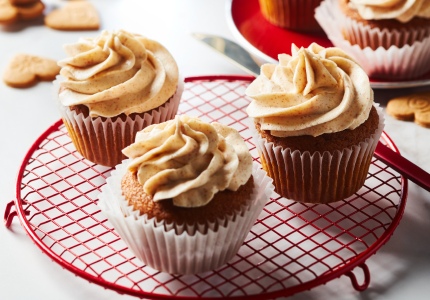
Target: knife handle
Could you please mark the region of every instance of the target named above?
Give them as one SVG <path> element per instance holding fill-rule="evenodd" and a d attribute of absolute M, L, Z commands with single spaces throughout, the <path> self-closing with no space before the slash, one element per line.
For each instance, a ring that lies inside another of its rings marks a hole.
<path fill-rule="evenodd" d="M 388 147 L 384 145 L 379 141 L 375 150 L 375 156 L 380 160 L 395 170 L 426 190 L 430 192 L 430 174 L 425 171 L 416 165 Z"/>

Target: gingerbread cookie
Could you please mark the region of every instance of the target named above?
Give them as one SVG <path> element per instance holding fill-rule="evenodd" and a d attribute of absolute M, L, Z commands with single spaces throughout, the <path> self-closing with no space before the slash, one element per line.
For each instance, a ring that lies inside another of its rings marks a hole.
<path fill-rule="evenodd" d="M 54 10 L 48 14 L 45 18 L 45 25 L 53 29 L 69 31 L 74 30 L 98 30 L 100 25 L 98 13 L 95 7 L 90 3 L 86 1 L 80 0 L 82 1 L 72 1 L 67 3 L 64 7 Z"/>
<path fill-rule="evenodd" d="M 33 19 L 39 17 L 43 13 L 45 6 L 40 0 L 0 0 L 0 24 L 10 24 L 15 22 L 19 20 L 28 20 Z"/>
<path fill-rule="evenodd" d="M 49 81 L 54 80 L 60 69 L 55 60 L 27 54 L 17 54 L 11 61 L 4 73 L 3 79 L 6 84 L 12 87 L 23 88 L 31 86 L 40 81 Z"/>
<path fill-rule="evenodd" d="M 424 127 L 430 128 L 430 92 L 425 92 L 417 93 L 396 98 L 389 100 L 386 110 L 388 114 L 399 120 L 412 121 Z"/>

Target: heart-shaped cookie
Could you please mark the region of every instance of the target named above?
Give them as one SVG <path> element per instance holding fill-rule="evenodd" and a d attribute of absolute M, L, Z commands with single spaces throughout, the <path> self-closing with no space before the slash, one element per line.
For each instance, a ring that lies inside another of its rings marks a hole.
<path fill-rule="evenodd" d="M 54 80 L 60 69 L 55 60 L 38 56 L 26 54 L 19 54 L 14 56 L 4 72 L 3 79 L 6 84 L 12 87 L 23 88 L 31 86 L 40 81 L 49 81 Z"/>
<path fill-rule="evenodd" d="M 9 24 L 13 23 L 18 20 L 27 20 L 36 18 L 40 16 L 43 12 L 45 7 L 43 3 L 39 0 L 27 0 L 23 2 L 6 0 L 0 0 L 0 24 Z"/>
<path fill-rule="evenodd" d="M 74 30 L 98 30 L 100 25 L 98 13 L 95 7 L 90 3 L 86 1 L 71 1 L 61 8 L 55 9 L 45 16 L 45 25 L 53 29 L 69 31 Z"/>
<path fill-rule="evenodd" d="M 388 114 L 399 120 L 412 121 L 424 127 L 430 128 L 430 92 L 426 92 L 416 93 L 399 97 L 389 100 L 386 110 Z"/>

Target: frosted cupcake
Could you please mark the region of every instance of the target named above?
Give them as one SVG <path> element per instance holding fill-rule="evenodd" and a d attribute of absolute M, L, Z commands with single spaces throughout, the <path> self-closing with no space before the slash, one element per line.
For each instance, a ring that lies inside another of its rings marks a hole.
<path fill-rule="evenodd" d="M 274 180 L 276 192 L 289 199 L 302 202 L 315 203 L 328 203 L 347 198 L 359 190 L 365 181 L 375 147 L 383 130 L 383 116 L 380 109 L 374 103 L 373 92 L 370 86 L 368 77 L 364 71 L 355 61 L 339 48 L 324 48 L 314 43 L 307 48 L 292 47 L 292 56 L 285 54 L 279 54 L 279 64 L 266 64 L 261 67 L 261 74 L 247 87 L 246 94 L 253 99 L 246 111 L 255 123 L 254 137 L 263 167 Z"/>
<path fill-rule="evenodd" d="M 183 83 L 179 75 L 177 64 L 168 50 L 159 43 L 139 35 L 121 31 L 103 31 L 99 37 L 82 39 L 76 43 L 64 46 L 68 57 L 58 62 L 61 68 L 60 75 L 55 83 L 56 88 L 55 92 L 59 105 L 62 118 L 77 150 L 81 155 L 92 162 L 106 166 L 114 166 L 119 163 L 125 158 L 121 150 L 132 143 L 137 132 L 149 125 L 172 119 L 176 115 L 183 88 Z"/>
<path fill-rule="evenodd" d="M 348 20 L 345 24 L 344 31 L 345 38 L 353 44 L 358 44 L 362 48 L 369 47 L 373 49 L 380 47 L 387 49 L 392 46 L 401 47 L 405 45 L 411 45 L 417 41 L 421 41 L 430 35 L 430 2 L 422 0 L 396 0 L 374 1 L 344 0 L 339 0 L 341 10 Z"/>
<path fill-rule="evenodd" d="M 334 45 L 340 47 L 355 57 L 371 78 L 404 79 L 418 77 L 430 70 L 430 54 L 428 50 L 430 46 L 430 2 L 422 0 L 396 0 L 374 1 L 344 0 L 325 0 L 316 10 L 316 18 Z"/>
<path fill-rule="evenodd" d="M 122 151 L 131 159 L 123 161 L 111 174 L 99 197 L 99 206 L 129 248 L 143 263 L 157 270 L 177 274 L 194 274 L 214 269 L 228 262 L 237 252 L 271 194 L 273 190 L 272 180 L 253 161 L 248 148 L 242 138 L 236 130 L 217 123 L 206 123 L 197 118 L 178 116 L 173 120 L 147 127 L 136 135 L 136 141 Z"/>

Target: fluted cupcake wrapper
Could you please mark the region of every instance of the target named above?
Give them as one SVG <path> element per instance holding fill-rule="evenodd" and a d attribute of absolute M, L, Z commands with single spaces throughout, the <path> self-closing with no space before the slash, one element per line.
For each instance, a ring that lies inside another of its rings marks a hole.
<path fill-rule="evenodd" d="M 321 4 L 315 11 L 315 18 L 323 29 L 332 43 L 354 57 L 370 77 L 382 79 L 410 79 L 418 77 L 424 74 L 430 70 L 430 34 L 430 29 L 425 29 L 413 31 L 403 31 L 372 28 L 359 23 L 342 13 L 337 0 L 325 0 Z M 356 41 L 362 45 L 352 43 L 343 36 L 348 35 L 350 40 Z M 409 41 L 409 44 L 403 45 L 405 41 Z M 384 45 L 377 48 L 376 45 Z"/>
<path fill-rule="evenodd" d="M 314 10 L 322 0 L 259 0 L 260 8 L 263 15 L 269 22 L 277 26 L 290 29 L 305 31 L 316 31 L 321 30 L 314 17 Z"/>
<path fill-rule="evenodd" d="M 54 83 L 54 96 L 57 101 L 61 116 L 75 147 L 80 154 L 87 159 L 95 163 L 106 166 L 113 167 L 121 162 L 126 157 L 120 152 L 134 141 L 136 133 L 149 125 L 163 122 L 174 118 L 177 112 L 184 86 L 182 78 L 179 79 L 177 90 L 175 94 L 161 106 L 148 112 L 131 116 L 127 116 L 124 120 L 120 118 L 104 118 L 100 117 L 92 118 L 90 116 L 84 117 L 83 114 L 77 114 L 76 112 L 61 104 L 58 100 L 59 82 L 62 80 L 58 78 Z"/>
<path fill-rule="evenodd" d="M 236 213 L 217 220 L 206 225 L 192 226 L 179 226 L 173 223 L 169 224 L 163 221 L 158 222 L 153 218 L 149 218 L 145 215 L 141 215 L 128 204 L 121 192 L 121 180 L 126 172 L 129 160 L 125 160 L 122 164 L 118 165 L 102 188 L 98 204 L 101 210 L 111 223 L 119 235 L 128 246 L 131 251 L 145 264 L 157 270 L 173 274 L 195 274 L 215 269 L 228 262 L 238 251 L 273 191 L 272 179 L 267 176 L 256 162 L 253 166 L 254 188 L 246 206 Z"/>
<path fill-rule="evenodd" d="M 254 140 L 258 149 L 263 167 L 274 181 L 275 191 L 282 196 L 288 199 L 300 202 L 313 203 L 328 203 L 341 200 L 350 196 L 359 190 L 363 185 L 367 175 L 374 151 L 384 128 L 384 119 L 381 107 L 376 107 L 379 115 L 379 125 L 375 133 L 367 139 L 352 147 L 332 152 L 316 152 L 311 155 L 308 151 L 302 152 L 298 150 L 292 151 L 288 148 L 284 148 L 275 145 L 259 135 L 255 128 L 251 129 Z"/>

